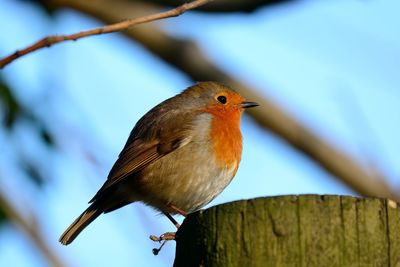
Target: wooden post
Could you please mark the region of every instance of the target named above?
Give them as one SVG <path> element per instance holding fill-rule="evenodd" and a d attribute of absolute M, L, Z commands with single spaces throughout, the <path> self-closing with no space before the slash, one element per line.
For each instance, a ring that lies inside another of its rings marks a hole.
<path fill-rule="evenodd" d="M 234 202 L 221 205 L 189 215 L 185 220 L 178 232 L 176 237 L 177 245 L 174 267 L 185 266 L 248 267 L 289 266 L 319 267 L 368 266 L 387 266 L 400 267 L 400 210 L 399 205 L 389 200 L 376 198 L 359 198 L 344 196 L 301 195 L 303 196 L 285 196 L 261 198 Z"/>

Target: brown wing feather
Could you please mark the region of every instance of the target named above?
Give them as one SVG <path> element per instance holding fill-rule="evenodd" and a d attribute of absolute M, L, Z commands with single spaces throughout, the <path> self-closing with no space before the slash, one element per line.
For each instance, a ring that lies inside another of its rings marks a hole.
<path fill-rule="evenodd" d="M 132 143 L 125 148 L 121 153 L 118 159 L 111 170 L 108 176 L 108 180 L 116 181 L 122 179 L 131 173 L 136 172 L 140 170 L 149 163 L 163 155 L 157 152 L 158 140 L 154 140 L 150 142 L 145 143 L 138 139 Z"/>
<path fill-rule="evenodd" d="M 188 114 L 184 114 L 178 119 L 175 118 L 171 125 L 169 118 L 164 118 L 163 123 L 156 121 L 151 121 L 151 118 L 146 117 L 142 120 L 140 120 L 132 132 L 125 147 L 121 152 L 118 159 L 115 163 L 110 172 L 107 180 L 89 203 L 93 202 L 97 199 L 104 193 L 125 179 L 141 170 L 151 163 L 170 153 L 176 149 L 187 143 L 190 138 L 192 115 Z M 147 128 L 147 132 L 143 132 L 143 128 Z M 141 132 L 135 131 L 140 128 Z M 156 131 L 153 129 L 159 129 Z"/>
<path fill-rule="evenodd" d="M 125 148 L 120 155 L 110 172 L 107 180 L 96 194 L 90 201 L 89 203 L 91 203 L 98 199 L 100 195 L 129 176 L 141 170 L 146 166 L 152 162 L 160 158 L 171 151 L 165 151 L 165 153 L 160 154 L 157 148 L 159 144 L 157 141 L 151 142 L 153 143 L 135 146 L 135 142 L 131 145 Z"/>

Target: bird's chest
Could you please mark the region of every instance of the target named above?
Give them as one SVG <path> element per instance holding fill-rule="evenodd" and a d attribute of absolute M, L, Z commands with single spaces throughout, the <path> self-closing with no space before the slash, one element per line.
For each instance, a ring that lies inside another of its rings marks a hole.
<path fill-rule="evenodd" d="M 230 169 L 233 167 L 237 169 L 239 163 L 241 158 L 242 148 L 242 136 L 240 130 L 239 120 L 230 120 L 223 117 L 215 116 L 211 121 L 210 130 L 209 134 L 210 134 L 211 145 L 210 146 L 211 154 L 215 156 L 216 164 L 222 167 Z"/>
<path fill-rule="evenodd" d="M 152 168 L 146 168 L 143 172 L 143 178 L 146 182 L 146 186 L 143 190 L 147 195 L 156 196 L 151 199 L 146 199 L 145 202 L 149 203 L 153 206 L 160 207 L 170 204 L 188 212 L 196 210 L 202 207 L 208 203 L 215 197 L 229 184 L 236 172 L 241 158 L 242 146 L 242 138 L 239 127 L 239 123 L 235 124 L 218 117 L 213 117 L 209 114 L 202 114 L 194 124 L 192 137 L 186 145 L 169 154 L 152 164 Z"/>

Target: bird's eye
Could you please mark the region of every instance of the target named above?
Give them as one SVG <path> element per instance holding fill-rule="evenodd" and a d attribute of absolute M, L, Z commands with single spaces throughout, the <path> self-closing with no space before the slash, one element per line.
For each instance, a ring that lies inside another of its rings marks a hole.
<path fill-rule="evenodd" d="M 226 104 L 227 100 L 227 98 L 226 97 L 221 95 L 222 96 L 218 96 L 217 99 L 220 103 L 225 104 Z"/>

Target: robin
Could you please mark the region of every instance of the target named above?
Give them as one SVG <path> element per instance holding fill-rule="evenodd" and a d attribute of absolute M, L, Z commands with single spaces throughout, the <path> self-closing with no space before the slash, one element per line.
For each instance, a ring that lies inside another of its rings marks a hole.
<path fill-rule="evenodd" d="M 156 106 L 147 113 L 137 122 L 117 160 L 111 170 L 105 183 L 90 201 L 91 205 L 69 226 L 61 236 L 59 240 L 62 244 L 67 245 L 73 241 L 81 231 L 101 214 L 113 211 L 133 202 L 140 201 L 162 212 L 178 229 L 179 225 L 170 214 L 180 214 L 184 216 L 201 208 L 214 199 L 230 182 L 236 173 L 241 159 L 242 147 L 242 137 L 240 129 L 240 119 L 243 111 L 247 108 L 258 106 L 256 102 L 247 102 L 242 96 L 226 86 L 215 82 L 201 82 L 188 88 L 181 93 L 168 99 Z"/>

